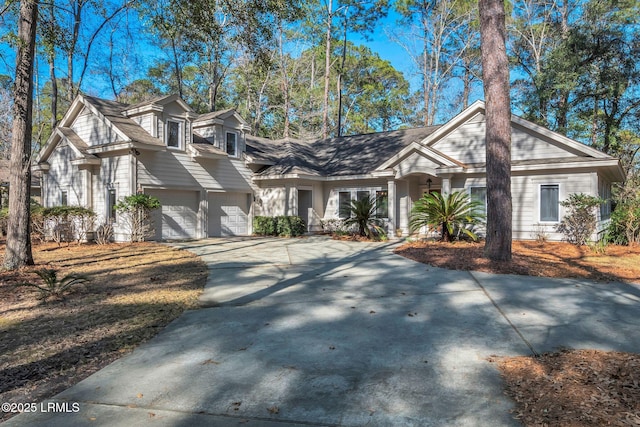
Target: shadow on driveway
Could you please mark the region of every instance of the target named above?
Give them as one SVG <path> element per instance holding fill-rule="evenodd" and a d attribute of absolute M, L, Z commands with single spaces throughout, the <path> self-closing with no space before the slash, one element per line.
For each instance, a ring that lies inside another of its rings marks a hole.
<path fill-rule="evenodd" d="M 172 425 L 251 425 L 437 426 L 520 425 L 508 414 L 512 404 L 503 394 L 498 371 L 486 359 L 492 355 L 518 355 L 551 349 L 557 344 L 622 347 L 630 340 L 638 344 L 637 293 L 612 286 L 604 292 L 590 284 L 443 270 L 414 262 L 391 253 L 392 245 L 334 241 L 316 237 L 307 239 L 216 239 L 178 244 L 198 254 L 209 264 L 210 278 L 202 299 L 206 308 L 185 313 L 149 343 L 54 398 L 58 402 L 80 402 L 82 409 L 78 414 L 33 414 L 31 418 L 20 416 L 9 421 L 12 425 L 65 423 L 99 425 L 151 424 Z M 615 331 L 624 322 L 630 329 Z M 620 342 L 621 334 L 635 333 Z"/>

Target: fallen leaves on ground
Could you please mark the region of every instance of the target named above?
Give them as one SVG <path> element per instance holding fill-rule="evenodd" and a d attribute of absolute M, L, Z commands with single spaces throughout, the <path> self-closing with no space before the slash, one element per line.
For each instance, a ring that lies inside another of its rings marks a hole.
<path fill-rule="evenodd" d="M 606 247 L 605 253 L 600 254 L 593 251 L 587 246 L 577 246 L 561 242 L 514 241 L 512 246 L 513 258 L 511 262 L 498 262 L 489 260 L 483 257 L 484 243 L 460 242 L 447 243 L 428 241 L 407 243 L 395 250 L 396 253 L 410 259 L 438 267 L 456 270 L 468 270 L 507 274 L 511 274 L 560 278 L 583 278 L 601 281 L 609 281 L 613 280 L 636 283 L 640 283 L 640 246 L 631 247 L 627 246 L 610 245 Z"/>
<path fill-rule="evenodd" d="M 623 426 L 640 426 L 640 355 L 627 353 L 590 350 L 567 350 L 562 352 L 544 354 L 538 357 L 507 357 L 494 359 L 505 381 L 506 393 L 517 403 L 513 413 L 525 426 L 536 426 L 597 427 L 606 425 Z"/>
<path fill-rule="evenodd" d="M 0 270 L 0 402 L 36 402 L 60 392 L 108 364 L 155 335 L 166 325 L 187 309 L 196 307 L 198 297 L 206 282 L 207 272 L 205 264 L 191 253 L 160 244 L 148 242 L 135 244 L 85 245 L 58 246 L 54 244 L 34 245 L 33 254 L 37 265 L 12 272 Z M 37 294 L 27 287 L 15 287 L 15 283 L 39 281 L 35 271 L 42 268 L 58 269 L 61 276 L 76 272 L 88 276 L 92 282 L 74 288 L 64 299 L 45 302 L 36 300 Z M 0 264 L 4 253 L 4 245 L 0 244 Z M 0 414 L 0 422 L 11 414 Z"/>

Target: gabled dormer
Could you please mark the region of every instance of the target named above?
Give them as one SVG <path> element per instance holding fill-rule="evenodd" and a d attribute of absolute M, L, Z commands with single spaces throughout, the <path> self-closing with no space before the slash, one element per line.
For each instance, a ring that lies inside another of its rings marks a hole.
<path fill-rule="evenodd" d="M 193 142 L 192 133 L 192 122 L 197 116 L 189 106 L 177 95 L 171 95 L 158 98 L 130 106 L 122 114 L 136 123 L 151 136 L 160 139 L 167 149 L 172 150 L 185 151 L 188 145 Z"/>
<path fill-rule="evenodd" d="M 242 158 L 243 154 L 246 150 L 246 145 L 245 134 L 249 129 L 249 127 L 243 118 L 233 109 L 229 109 L 200 115 L 193 123 L 194 145 L 198 142 L 209 144 L 214 148 L 225 154 L 228 158 L 237 159 Z"/>

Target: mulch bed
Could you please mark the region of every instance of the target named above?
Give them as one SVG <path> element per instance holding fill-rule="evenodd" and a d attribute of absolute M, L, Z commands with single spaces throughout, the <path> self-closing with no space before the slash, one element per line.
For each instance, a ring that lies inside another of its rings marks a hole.
<path fill-rule="evenodd" d="M 497 364 L 505 383 L 506 394 L 516 402 L 514 416 L 526 426 L 565 426 L 569 427 L 588 426 L 640 426 L 640 355 L 627 353 L 590 350 L 567 350 L 561 352 L 544 354 L 538 357 L 524 357 L 498 358 L 493 359 Z"/>
<path fill-rule="evenodd" d="M 513 257 L 511 262 L 499 262 L 489 260 L 483 257 L 484 243 L 460 242 L 447 243 L 428 241 L 408 243 L 396 249 L 396 253 L 413 260 L 438 267 L 456 270 L 467 270 L 489 272 L 501 274 L 510 274 L 564 278 L 583 278 L 600 281 L 618 280 L 627 282 L 640 283 L 640 247 L 634 247 L 609 245 L 604 254 L 598 254 L 586 246 L 577 246 L 562 242 L 513 241 Z"/>

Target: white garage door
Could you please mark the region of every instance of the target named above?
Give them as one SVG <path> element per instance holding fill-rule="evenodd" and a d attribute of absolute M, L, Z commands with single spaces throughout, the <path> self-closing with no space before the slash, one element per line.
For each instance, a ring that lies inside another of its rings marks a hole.
<path fill-rule="evenodd" d="M 249 208 L 249 199 L 250 195 L 246 193 L 210 193 L 208 199 L 209 224 L 208 229 L 209 236 L 222 236 L 247 235 L 249 230 L 248 218 Z"/>
<path fill-rule="evenodd" d="M 190 191 L 166 190 L 151 190 L 146 193 L 156 197 L 160 200 L 161 208 L 153 212 L 156 234 L 156 240 L 164 240 L 193 238 L 197 238 L 197 226 L 198 192 Z"/>

